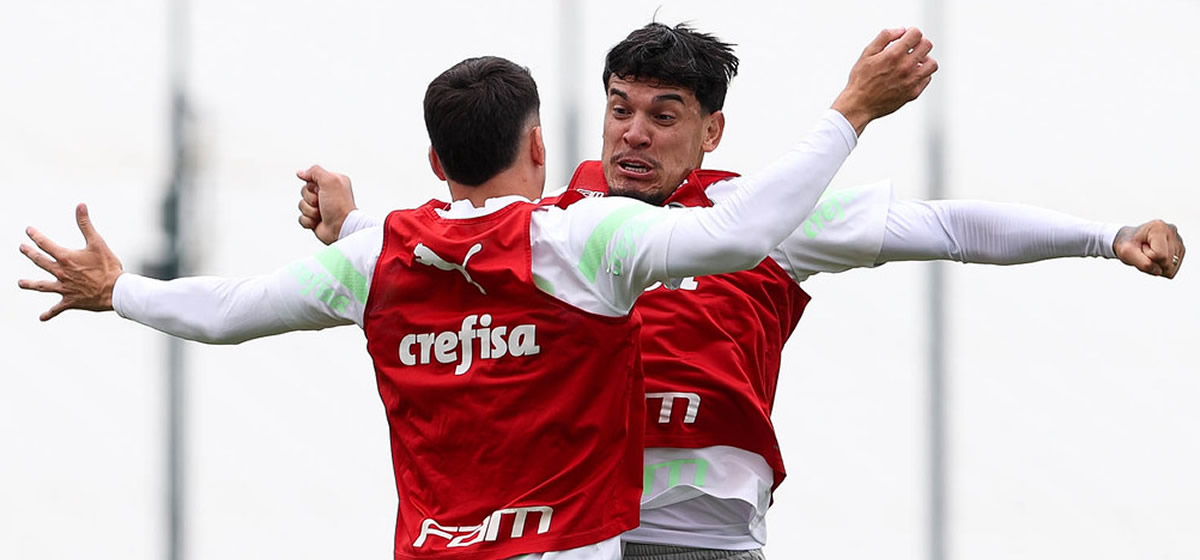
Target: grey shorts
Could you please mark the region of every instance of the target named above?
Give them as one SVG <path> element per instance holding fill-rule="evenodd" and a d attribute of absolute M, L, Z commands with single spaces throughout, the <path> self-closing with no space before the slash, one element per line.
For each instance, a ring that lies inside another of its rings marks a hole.
<path fill-rule="evenodd" d="M 761 549 L 747 550 L 729 550 L 709 549 L 662 545 L 634 543 L 624 543 L 623 560 L 766 560 Z"/>

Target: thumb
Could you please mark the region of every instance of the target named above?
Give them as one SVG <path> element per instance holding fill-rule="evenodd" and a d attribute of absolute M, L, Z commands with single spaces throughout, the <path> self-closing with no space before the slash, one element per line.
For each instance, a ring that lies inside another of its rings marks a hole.
<path fill-rule="evenodd" d="M 87 245 L 98 244 L 102 244 L 103 240 L 96 231 L 90 218 L 86 204 L 81 203 L 76 206 L 76 216 L 77 224 L 84 238 Z"/>
<path fill-rule="evenodd" d="M 876 54 L 883 51 L 886 46 L 903 35 L 906 28 L 892 28 L 882 30 L 872 42 L 866 46 L 863 52 L 864 57 Z"/>
<path fill-rule="evenodd" d="M 313 178 L 315 174 L 318 170 L 323 171 L 323 169 L 318 165 L 313 165 L 308 168 L 304 170 L 297 171 L 296 176 L 303 181 L 310 182 L 314 180 Z"/>

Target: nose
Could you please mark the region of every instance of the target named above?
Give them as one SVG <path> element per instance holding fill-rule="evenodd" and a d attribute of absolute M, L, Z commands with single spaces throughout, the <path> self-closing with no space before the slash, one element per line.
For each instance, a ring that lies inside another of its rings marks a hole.
<path fill-rule="evenodd" d="M 644 148 L 650 146 L 650 136 L 648 124 L 643 118 L 635 117 L 631 121 L 628 127 L 622 136 L 622 140 L 628 145 L 633 148 Z"/>

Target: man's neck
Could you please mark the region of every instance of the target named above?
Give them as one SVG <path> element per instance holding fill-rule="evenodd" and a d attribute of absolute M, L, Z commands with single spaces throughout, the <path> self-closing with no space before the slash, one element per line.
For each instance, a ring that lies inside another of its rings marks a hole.
<path fill-rule="evenodd" d="M 484 207 L 486 200 L 502 196 L 517 195 L 533 200 L 540 198 L 543 192 L 544 181 L 521 173 L 514 169 L 508 169 L 495 176 L 490 180 L 477 186 L 467 186 L 448 180 L 452 201 L 464 200 L 470 200 L 473 206 L 480 208 Z"/>

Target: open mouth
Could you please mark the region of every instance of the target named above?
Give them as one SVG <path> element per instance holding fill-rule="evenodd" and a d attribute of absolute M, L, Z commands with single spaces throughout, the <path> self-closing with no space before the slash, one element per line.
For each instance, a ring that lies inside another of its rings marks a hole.
<path fill-rule="evenodd" d="M 648 172 L 650 168 L 646 165 L 636 162 L 622 162 L 619 164 L 621 168 L 631 172 L 640 173 Z"/>
<path fill-rule="evenodd" d="M 649 175 L 653 170 L 653 165 L 645 160 L 635 159 L 619 159 L 617 165 L 625 174 L 639 176 Z"/>

